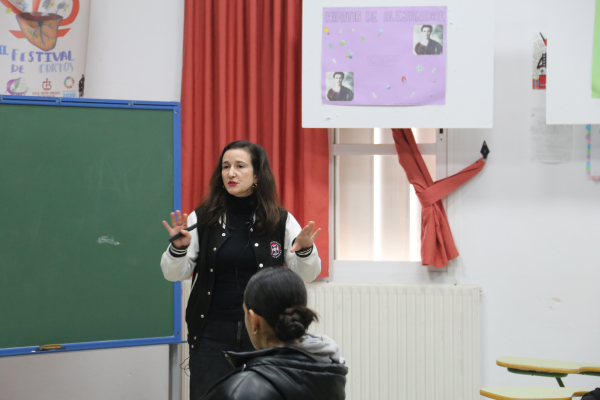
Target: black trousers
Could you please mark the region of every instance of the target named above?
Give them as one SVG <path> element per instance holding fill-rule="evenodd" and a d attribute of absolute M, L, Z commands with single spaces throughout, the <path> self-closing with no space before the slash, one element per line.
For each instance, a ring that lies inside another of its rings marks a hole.
<path fill-rule="evenodd" d="M 208 390 L 212 385 L 235 369 L 233 367 L 223 355 L 223 351 L 233 351 L 238 352 L 251 351 L 255 350 L 251 343 L 250 339 L 245 326 L 244 321 L 212 321 L 208 320 L 200 334 L 195 348 L 190 348 L 189 354 L 190 386 L 190 400 L 199 400 Z"/>

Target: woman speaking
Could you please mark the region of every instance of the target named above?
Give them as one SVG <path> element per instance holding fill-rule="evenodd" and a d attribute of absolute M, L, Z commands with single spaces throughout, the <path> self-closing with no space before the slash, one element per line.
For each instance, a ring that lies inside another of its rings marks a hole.
<path fill-rule="evenodd" d="M 231 365 L 222 357 L 222 351 L 248 351 L 253 350 L 244 322 L 243 296 L 247 283 L 256 272 L 268 267 L 286 267 L 297 274 L 305 281 L 312 281 L 319 275 L 321 262 L 314 242 L 321 229 L 314 231 L 314 221 L 302 228 L 291 214 L 280 206 L 273 176 L 265 150 L 261 146 L 245 141 L 235 141 L 224 148 L 210 180 L 209 193 L 192 214 L 171 213 L 171 226 L 163 220 L 163 224 L 171 236 L 181 233 L 182 237 L 173 241 L 161 258 L 161 268 L 166 279 L 172 281 L 184 280 L 192 275 L 192 288 L 186 311 L 190 352 L 190 399 L 199 399 L 214 383 L 232 370 Z M 188 232 L 185 228 L 197 223 L 197 229 Z"/>

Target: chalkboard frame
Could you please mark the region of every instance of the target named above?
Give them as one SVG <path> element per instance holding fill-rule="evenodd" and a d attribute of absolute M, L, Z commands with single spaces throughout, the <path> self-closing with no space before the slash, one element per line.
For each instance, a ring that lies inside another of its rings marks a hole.
<path fill-rule="evenodd" d="M 0 95 L 0 104 L 29 105 L 59 107 L 84 107 L 107 108 L 160 110 L 171 110 L 173 117 L 173 171 L 174 175 L 173 200 L 174 210 L 181 209 L 181 107 L 179 102 L 136 101 L 124 100 L 87 99 L 80 98 L 72 99 L 45 97 L 23 96 L 8 96 Z M 61 343 L 61 348 L 54 350 L 44 350 L 37 346 L 18 347 L 5 349 L 0 349 L 0 357 L 9 356 L 35 354 L 45 354 L 69 351 L 90 350 L 96 349 L 182 343 L 182 317 L 181 294 L 181 282 L 174 282 L 174 288 L 173 305 L 174 309 L 173 316 L 173 336 L 138 339 L 112 340 L 93 342 L 71 343 Z"/>

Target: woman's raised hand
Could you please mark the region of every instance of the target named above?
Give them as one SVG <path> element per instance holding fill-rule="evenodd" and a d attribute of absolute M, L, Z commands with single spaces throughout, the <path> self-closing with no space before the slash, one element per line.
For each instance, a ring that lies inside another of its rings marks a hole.
<path fill-rule="evenodd" d="M 307 226 L 305 226 L 296 238 L 294 244 L 290 250 L 293 253 L 298 250 L 310 248 L 314 243 L 314 242 L 321 230 L 320 227 L 313 235 L 313 231 L 315 226 L 315 221 L 310 221 Z"/>
<path fill-rule="evenodd" d="M 171 211 L 171 226 L 164 220 L 162 222 L 171 237 L 181 232 L 184 236 L 172 242 L 174 246 L 179 248 L 189 246 L 192 237 L 191 233 L 184 229 L 188 226 L 187 224 L 188 214 L 183 214 L 183 217 L 179 210 L 176 210 L 176 214 Z"/>

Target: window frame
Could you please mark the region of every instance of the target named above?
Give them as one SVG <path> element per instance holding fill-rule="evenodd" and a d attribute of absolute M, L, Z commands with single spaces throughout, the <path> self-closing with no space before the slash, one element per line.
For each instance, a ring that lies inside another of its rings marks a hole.
<path fill-rule="evenodd" d="M 335 140 L 340 128 L 328 128 L 329 156 L 329 277 L 322 280 L 335 282 L 428 284 L 432 283 L 456 284 L 458 279 L 458 269 L 446 267 L 438 268 L 430 266 L 423 266 L 420 261 L 383 261 L 361 260 L 335 260 L 337 211 L 336 206 L 336 185 L 337 161 L 336 156 L 351 155 L 397 155 L 395 144 L 336 144 Z M 417 144 L 422 154 L 436 154 L 436 181 L 448 177 L 448 157 L 451 146 L 448 142 L 448 129 L 436 129 L 436 143 Z M 448 201 L 445 197 L 442 202 L 448 214 Z"/>

